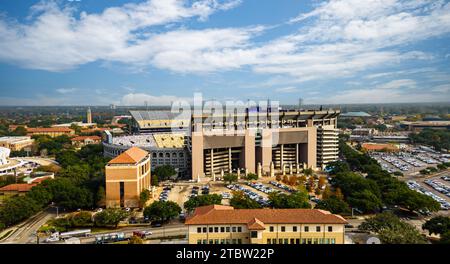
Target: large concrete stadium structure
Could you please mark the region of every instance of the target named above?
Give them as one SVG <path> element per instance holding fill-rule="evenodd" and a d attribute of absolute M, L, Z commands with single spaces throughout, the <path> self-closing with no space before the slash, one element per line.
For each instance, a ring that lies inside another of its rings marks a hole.
<path fill-rule="evenodd" d="M 137 146 L 151 153 L 151 168 L 166 164 L 172 165 L 180 172 L 180 176 L 190 177 L 197 180 L 206 177 L 214 177 L 230 172 L 237 173 L 256 173 L 262 176 L 267 176 L 285 173 L 296 172 L 304 168 L 324 168 L 327 163 L 334 161 L 338 158 L 338 141 L 337 118 L 340 114 L 340 110 L 282 110 L 274 112 L 261 113 L 247 110 L 243 113 L 225 114 L 192 114 L 190 119 L 181 119 L 169 111 L 130 111 L 132 118 L 132 135 L 117 137 L 107 136 L 104 142 L 105 156 L 115 157 L 133 146 Z"/>

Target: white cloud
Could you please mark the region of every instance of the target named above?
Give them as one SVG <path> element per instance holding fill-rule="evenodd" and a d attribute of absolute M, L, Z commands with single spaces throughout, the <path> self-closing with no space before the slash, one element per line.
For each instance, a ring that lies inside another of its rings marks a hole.
<path fill-rule="evenodd" d="M 108 63 L 118 62 L 138 68 L 155 67 L 179 73 L 208 73 L 220 71 L 241 69 L 247 67 L 256 73 L 282 76 L 286 81 L 283 85 L 289 85 L 312 80 L 348 77 L 360 72 L 387 66 L 397 66 L 406 61 L 429 60 L 435 59 L 432 55 L 420 51 L 396 48 L 412 42 L 450 33 L 450 3 L 445 1 L 405 0 L 331 0 L 318 4 L 311 12 L 301 14 L 290 22 L 300 28 L 294 33 L 267 41 L 256 42 L 254 38 L 268 30 L 270 26 L 259 26 L 235 28 L 220 28 L 190 29 L 183 27 L 168 27 L 165 32 L 154 30 L 155 26 L 166 26 L 194 18 L 203 21 L 216 12 L 236 7 L 241 1 L 202 0 L 195 2 L 179 0 L 150 0 L 140 3 L 108 8 L 97 14 L 82 12 L 78 16 L 76 10 L 47 1 L 35 5 L 26 24 L 0 18 L 0 60 L 11 62 L 27 68 L 60 71 L 71 69 L 84 64 L 97 61 Z"/>
<path fill-rule="evenodd" d="M 57 91 L 57 92 L 61 94 L 66 94 L 73 93 L 78 90 L 76 89 L 78 88 L 60 88 L 55 90 Z"/>
<path fill-rule="evenodd" d="M 375 89 L 383 89 L 383 90 L 387 89 L 391 89 L 410 88 L 415 88 L 417 84 L 416 81 L 409 79 L 403 79 L 399 80 L 396 80 L 390 81 L 386 83 L 379 85 L 376 86 Z"/>
<path fill-rule="evenodd" d="M 300 91 L 295 87 L 291 86 L 289 87 L 283 87 L 275 89 L 276 92 L 281 93 L 295 93 Z"/>

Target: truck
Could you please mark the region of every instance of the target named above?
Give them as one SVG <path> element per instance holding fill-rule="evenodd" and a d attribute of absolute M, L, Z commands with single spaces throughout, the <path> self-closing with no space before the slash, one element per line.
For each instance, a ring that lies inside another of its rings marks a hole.
<path fill-rule="evenodd" d="M 60 240 L 64 240 L 73 237 L 87 237 L 91 235 L 91 229 L 80 229 L 82 230 L 77 230 L 66 232 L 59 233 L 59 238 Z"/>
<path fill-rule="evenodd" d="M 122 233 L 112 233 L 108 234 L 98 235 L 95 237 L 95 244 L 102 244 L 118 242 L 122 241 L 127 240 L 125 237 L 125 233 L 121 232 Z"/>

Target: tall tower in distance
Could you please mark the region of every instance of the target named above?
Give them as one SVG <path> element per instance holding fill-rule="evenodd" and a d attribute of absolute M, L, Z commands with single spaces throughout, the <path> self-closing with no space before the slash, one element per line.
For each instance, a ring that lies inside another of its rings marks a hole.
<path fill-rule="evenodd" d="M 88 107 L 87 112 L 87 123 L 92 123 L 92 115 L 90 107 Z"/>

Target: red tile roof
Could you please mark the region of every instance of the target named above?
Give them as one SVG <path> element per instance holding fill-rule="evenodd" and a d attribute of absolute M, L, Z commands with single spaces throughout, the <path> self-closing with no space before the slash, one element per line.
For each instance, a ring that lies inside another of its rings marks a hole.
<path fill-rule="evenodd" d="M 101 137 L 97 136 L 77 136 L 73 138 L 71 138 L 71 141 L 83 141 L 87 139 L 90 139 L 94 141 L 100 141 L 101 139 Z"/>
<path fill-rule="evenodd" d="M 249 228 L 258 229 L 262 229 L 265 224 L 299 224 L 344 224 L 348 223 L 345 219 L 338 215 L 334 215 L 327 211 L 314 209 L 235 209 L 229 206 L 208 206 L 206 207 L 200 207 L 195 210 L 193 215 L 186 219 L 185 224 L 189 225 L 208 224 L 247 224 Z"/>
<path fill-rule="evenodd" d="M 63 127 L 55 127 L 47 128 L 43 127 L 40 127 L 36 128 L 26 128 L 28 133 L 38 133 L 59 132 L 72 132 L 73 130 L 69 128 Z"/>
<path fill-rule="evenodd" d="M 45 176 L 47 177 L 43 177 L 37 178 L 31 181 L 32 184 L 36 183 L 37 184 L 43 183 L 41 182 L 48 179 L 52 179 L 52 177 L 50 176 Z"/>
<path fill-rule="evenodd" d="M 390 144 L 374 144 L 364 143 L 363 145 L 362 143 L 362 148 L 367 150 L 370 151 L 377 151 L 386 150 L 393 151 L 397 151 L 400 149 L 394 145 Z"/>
<path fill-rule="evenodd" d="M 35 184 L 11 184 L 4 186 L 0 188 L 0 191 L 11 191 L 26 192 L 30 191 L 32 187 L 36 186 L 37 184 L 33 183 Z"/>
<path fill-rule="evenodd" d="M 115 158 L 108 162 L 108 164 L 133 164 L 137 163 L 143 159 L 148 155 L 148 152 L 137 147 L 132 147 Z"/>

